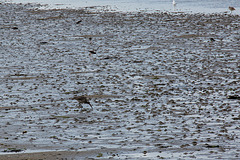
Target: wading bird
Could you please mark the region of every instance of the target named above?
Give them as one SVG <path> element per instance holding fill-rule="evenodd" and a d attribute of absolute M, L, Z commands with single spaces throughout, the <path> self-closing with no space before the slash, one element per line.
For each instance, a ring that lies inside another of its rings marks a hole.
<path fill-rule="evenodd" d="M 229 6 L 230 13 L 233 13 L 231 12 L 235 10 L 235 8 L 234 7 Z"/>
<path fill-rule="evenodd" d="M 91 104 L 88 99 L 84 96 L 76 96 L 71 99 L 73 100 L 77 100 L 78 101 L 80 106 L 82 107 L 82 104 L 87 104 L 91 106 L 91 107 L 93 111 L 93 108 Z"/>

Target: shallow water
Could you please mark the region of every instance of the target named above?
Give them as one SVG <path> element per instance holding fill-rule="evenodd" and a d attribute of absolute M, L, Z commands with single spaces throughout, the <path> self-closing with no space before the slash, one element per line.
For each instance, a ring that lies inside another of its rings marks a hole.
<path fill-rule="evenodd" d="M 234 6 L 237 10 L 233 13 L 235 14 L 239 14 L 240 12 L 240 4 L 238 0 L 210 0 L 212 1 L 206 0 L 176 0 L 177 4 L 175 7 L 172 5 L 172 1 L 170 0 L 88 0 L 84 1 L 74 0 L 40 0 L 42 1 L 36 0 L 12 0 L 8 2 L 25 3 L 29 3 L 27 2 L 34 3 L 49 4 L 48 8 L 67 8 L 65 7 L 72 8 L 86 7 L 95 6 L 107 6 L 106 10 L 107 8 L 108 10 L 127 11 L 138 11 L 142 10 L 149 11 L 155 11 L 157 10 L 162 11 L 166 11 L 170 12 L 177 11 L 192 13 L 217 13 L 224 12 L 228 11 L 228 7 L 230 6 Z"/>

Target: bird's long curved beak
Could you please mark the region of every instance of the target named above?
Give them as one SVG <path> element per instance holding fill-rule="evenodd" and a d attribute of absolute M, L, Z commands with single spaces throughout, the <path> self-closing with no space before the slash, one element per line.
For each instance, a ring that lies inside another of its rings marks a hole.
<path fill-rule="evenodd" d="M 93 106 L 89 103 L 87 103 L 91 106 L 91 107 L 93 111 Z"/>

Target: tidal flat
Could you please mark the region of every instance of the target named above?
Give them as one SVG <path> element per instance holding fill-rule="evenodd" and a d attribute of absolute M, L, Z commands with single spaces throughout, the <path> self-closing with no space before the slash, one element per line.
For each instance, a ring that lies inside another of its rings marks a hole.
<path fill-rule="evenodd" d="M 0 87 L 1 91 L 0 96 L 0 160 L 39 159 L 62 159 L 67 160 L 90 159 L 215 159 L 239 159 L 240 147 L 240 99 L 228 99 L 229 96 L 240 96 L 240 27 L 240 16 L 226 13 L 217 14 L 195 14 L 163 12 L 146 13 L 142 12 L 113 12 L 102 10 L 97 7 L 78 9 L 61 9 L 41 10 L 37 4 L 20 4 L 0 3 L 0 64 Z M 87 96 L 93 107 L 93 111 L 88 105 L 84 104 L 80 107 L 77 101 L 71 99 L 75 96 Z M 90 54 L 92 50 L 97 54 Z"/>

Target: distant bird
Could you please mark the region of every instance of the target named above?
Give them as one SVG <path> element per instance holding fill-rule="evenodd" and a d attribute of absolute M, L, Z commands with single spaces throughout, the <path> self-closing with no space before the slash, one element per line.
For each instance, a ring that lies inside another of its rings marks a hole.
<path fill-rule="evenodd" d="M 78 101 L 80 106 L 82 107 L 81 103 L 82 104 L 86 104 L 90 105 L 93 110 L 93 108 L 91 104 L 88 99 L 84 96 L 75 96 L 77 97 L 73 97 L 72 100 L 77 100 Z"/>
<path fill-rule="evenodd" d="M 177 2 L 176 4 L 175 0 L 173 0 L 172 4 L 175 6 L 176 6 Z"/>
<path fill-rule="evenodd" d="M 235 10 L 235 8 L 234 7 L 229 6 L 230 13 L 233 13 L 231 12 Z"/>

